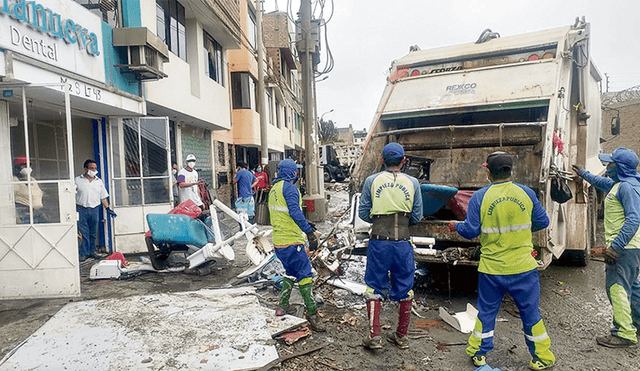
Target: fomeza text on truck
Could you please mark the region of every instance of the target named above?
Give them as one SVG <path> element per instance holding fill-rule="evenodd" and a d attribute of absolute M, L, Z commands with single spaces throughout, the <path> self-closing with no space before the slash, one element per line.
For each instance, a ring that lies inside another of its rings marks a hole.
<path fill-rule="evenodd" d="M 466 213 L 465 203 L 473 192 L 489 183 L 482 164 L 490 153 L 503 150 L 514 157 L 512 180 L 533 188 L 550 218 L 550 227 L 534 233 L 533 239 L 540 269 L 546 268 L 552 260 L 564 254 L 578 265 L 587 265 L 595 239 L 596 213 L 595 192 L 585 183 L 573 180 L 570 164 L 577 164 L 596 174 L 601 174 L 605 169 L 596 156 L 600 153 L 601 111 L 599 84 L 601 76 L 589 56 L 590 25 L 576 18 L 575 25 L 506 37 L 485 31 L 477 42 L 428 50 L 414 50 L 392 63 L 385 88 L 369 131 L 362 157 L 352 173 L 352 188 L 359 193 L 366 177 L 382 169 L 380 155 L 384 144 L 394 141 L 403 145 L 408 160 L 404 171 L 418 178 L 423 185 L 424 219 L 411 229 L 412 236 L 435 238 L 437 254 L 423 255 L 416 253 L 416 261 L 477 265 L 479 239 L 467 240 L 447 229 L 449 220 L 464 220 Z M 553 180 L 567 183 L 574 197 L 562 203 L 554 201 L 551 194 Z M 455 196 L 443 196 L 440 189 L 454 189 Z"/>

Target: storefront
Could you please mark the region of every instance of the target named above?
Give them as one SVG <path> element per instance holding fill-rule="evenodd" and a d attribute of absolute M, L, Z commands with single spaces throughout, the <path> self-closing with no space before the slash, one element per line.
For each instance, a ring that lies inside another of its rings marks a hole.
<path fill-rule="evenodd" d="M 72 0 L 40 0 L 34 1 L 4 0 L 0 5 L 0 169 L 0 246 L 0 299 L 15 298 L 78 296 L 80 292 L 74 177 L 83 173 L 82 163 L 89 158 L 97 160 L 100 178 L 104 179 L 119 216 L 112 224 L 105 219 L 101 227 L 101 245 L 113 250 L 118 240 L 112 236 L 122 236 L 124 247 L 130 234 L 138 236 L 144 229 L 145 207 L 164 212 L 169 209 L 172 194 L 164 189 L 168 184 L 168 121 L 164 118 L 144 119 L 146 108 L 140 93 L 140 82 L 133 76 L 122 74 L 114 66 L 121 62 L 111 42 L 111 27 L 94 14 Z"/>

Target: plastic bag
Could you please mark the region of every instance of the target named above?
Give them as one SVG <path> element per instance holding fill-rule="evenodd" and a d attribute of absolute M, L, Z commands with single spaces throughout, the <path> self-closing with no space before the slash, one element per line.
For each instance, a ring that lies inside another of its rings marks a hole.
<path fill-rule="evenodd" d="M 561 204 L 566 202 L 573 197 L 571 190 L 568 185 L 566 180 L 562 178 L 553 178 L 551 184 L 551 196 L 552 200 Z"/>

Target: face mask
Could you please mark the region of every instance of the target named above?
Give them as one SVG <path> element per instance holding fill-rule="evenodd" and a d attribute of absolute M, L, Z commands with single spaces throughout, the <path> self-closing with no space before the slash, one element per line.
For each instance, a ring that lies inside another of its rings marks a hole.
<path fill-rule="evenodd" d="M 98 173 L 97 171 L 93 170 L 88 170 L 87 175 L 92 178 L 95 177 Z"/>
<path fill-rule="evenodd" d="M 607 166 L 606 171 L 606 175 L 610 178 L 614 180 L 618 180 L 618 176 L 617 169 L 615 166 Z"/>
<path fill-rule="evenodd" d="M 173 175 L 177 174 L 177 170 L 176 169 L 172 169 L 172 173 Z"/>
<path fill-rule="evenodd" d="M 32 169 L 28 167 L 24 167 L 26 168 L 22 168 L 20 172 L 22 175 L 26 177 L 32 173 Z"/>
<path fill-rule="evenodd" d="M 257 172 L 259 173 L 263 171 L 262 170 L 261 168 L 257 168 L 256 171 Z"/>
<path fill-rule="evenodd" d="M 195 166 L 196 162 L 194 161 L 189 161 L 188 163 L 187 161 L 187 166 L 193 169 Z"/>

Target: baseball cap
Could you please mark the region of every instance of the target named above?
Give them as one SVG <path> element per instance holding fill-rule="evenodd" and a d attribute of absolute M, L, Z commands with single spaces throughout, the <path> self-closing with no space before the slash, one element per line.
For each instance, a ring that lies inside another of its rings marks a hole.
<path fill-rule="evenodd" d="M 481 165 L 488 168 L 492 174 L 498 174 L 502 172 L 511 170 L 513 164 L 513 160 L 512 156 L 505 152 L 499 151 L 490 154 L 487 158 L 486 162 Z"/>
<path fill-rule="evenodd" d="M 14 160 L 14 165 L 18 165 L 27 164 L 27 158 L 23 156 L 19 156 L 21 157 L 16 157 Z"/>
<path fill-rule="evenodd" d="M 598 155 L 599 159 L 603 162 L 611 163 L 612 162 L 625 164 L 635 168 L 638 166 L 639 162 L 638 158 L 634 151 L 624 147 L 619 147 L 610 154 L 602 153 Z"/>
<path fill-rule="evenodd" d="M 382 157 L 386 160 L 391 160 L 400 158 L 404 157 L 404 150 L 402 146 L 398 143 L 394 142 L 391 142 L 384 146 L 382 153 Z"/>
<path fill-rule="evenodd" d="M 196 161 L 196 159 L 195 155 L 191 154 L 189 154 L 186 158 L 187 163 L 189 161 Z"/>

